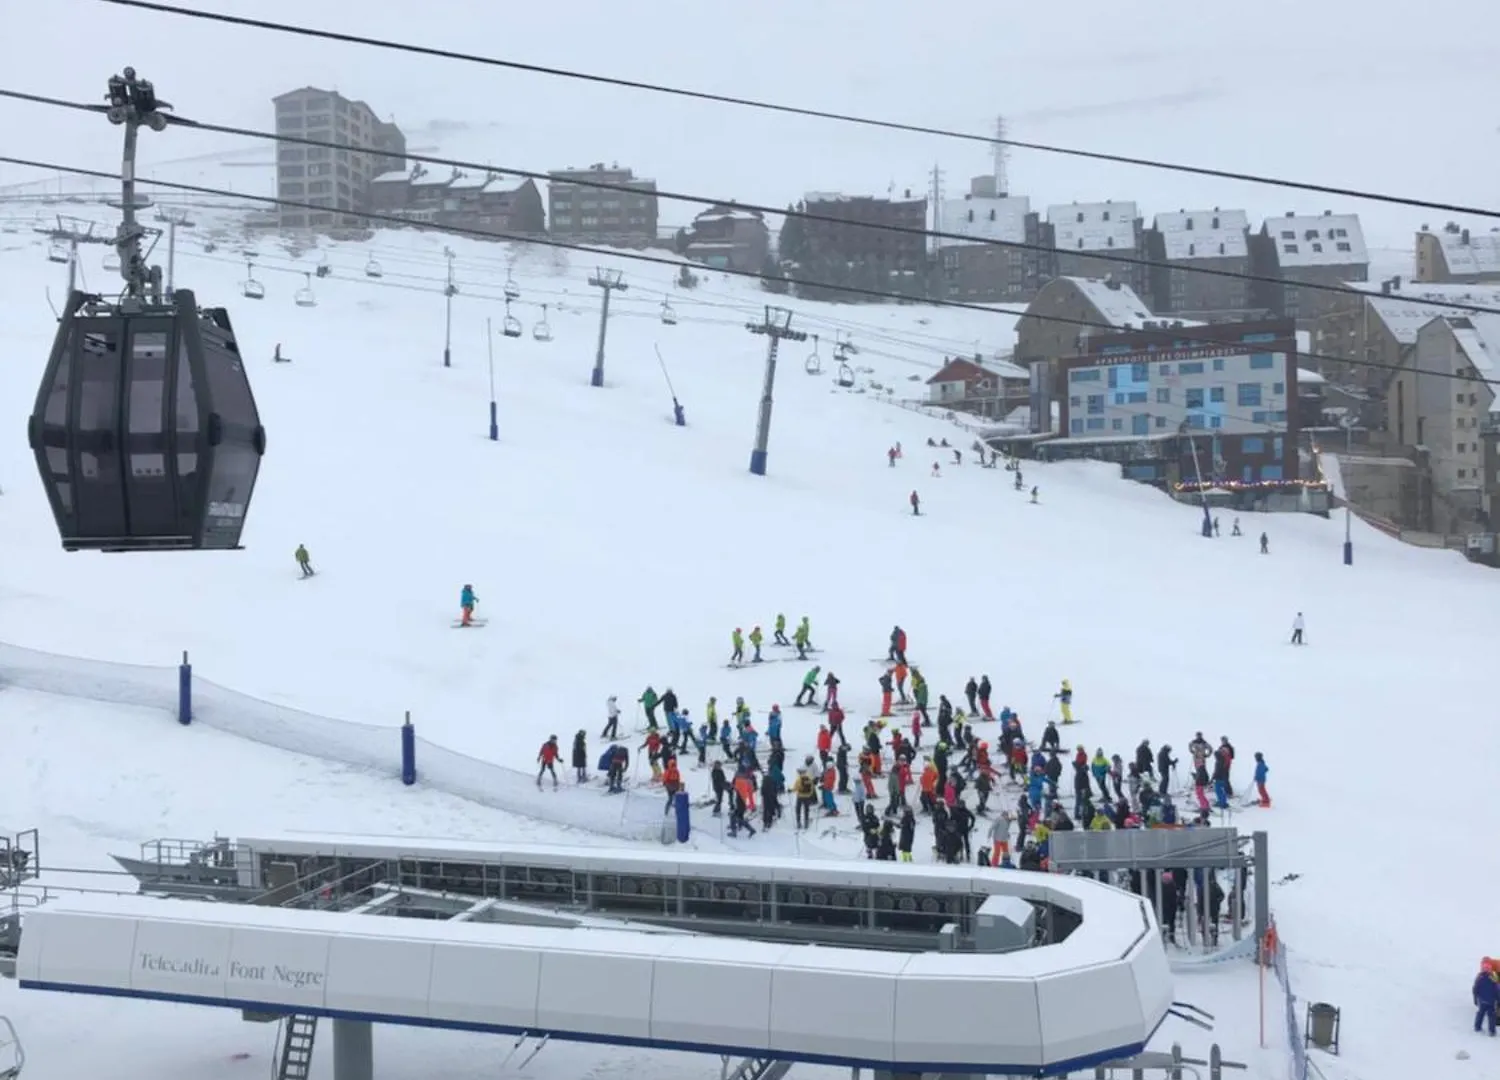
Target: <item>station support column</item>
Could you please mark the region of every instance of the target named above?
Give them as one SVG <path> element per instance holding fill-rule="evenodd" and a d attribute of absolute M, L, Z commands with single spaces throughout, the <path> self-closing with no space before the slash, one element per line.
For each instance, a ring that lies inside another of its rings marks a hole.
<path fill-rule="evenodd" d="M 335 1019 L 332 1023 L 334 1062 L 334 1080 L 373 1080 L 373 1028 L 371 1022 Z"/>

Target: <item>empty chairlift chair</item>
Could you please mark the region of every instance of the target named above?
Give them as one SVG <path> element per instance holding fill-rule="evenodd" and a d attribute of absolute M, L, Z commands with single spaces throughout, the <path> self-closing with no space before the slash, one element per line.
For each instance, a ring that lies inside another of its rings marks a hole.
<path fill-rule="evenodd" d="M 502 334 L 508 338 L 520 338 L 523 333 L 523 328 L 519 319 L 510 314 L 510 301 L 506 300 L 505 315 L 502 322 Z"/>
<path fill-rule="evenodd" d="M 508 272 L 507 277 L 503 289 L 503 295 L 507 301 L 513 301 L 520 298 L 521 292 L 512 275 Z"/>
<path fill-rule="evenodd" d="M 368 278 L 378 279 L 383 277 L 383 271 L 379 262 L 372 256 L 368 260 L 364 270 L 365 274 Z"/>
<path fill-rule="evenodd" d="M 836 377 L 836 384 L 842 388 L 852 388 L 855 384 L 855 375 L 851 366 L 845 362 L 840 362 Z"/>
<path fill-rule="evenodd" d="M 330 276 L 332 272 L 332 269 L 325 255 L 320 260 L 315 272 L 317 277 L 321 279 Z"/>
<path fill-rule="evenodd" d="M 121 262 L 117 252 L 112 249 L 105 254 L 103 261 L 103 267 L 105 271 L 112 273 L 116 273 L 120 271 L 121 267 Z"/>
<path fill-rule="evenodd" d="M 297 306 L 307 308 L 315 307 L 317 303 L 315 295 L 311 286 L 311 274 L 305 274 L 306 284 L 294 294 L 294 300 Z"/>
<path fill-rule="evenodd" d="M 242 293 L 248 299 L 259 300 L 265 297 L 265 289 L 263 284 L 254 277 L 254 267 L 253 262 L 247 262 L 247 276 L 242 285 Z"/>
<path fill-rule="evenodd" d="M 548 304 L 543 304 L 541 318 L 534 326 L 532 332 L 534 340 L 541 342 L 548 342 L 552 340 L 552 330 L 547 319 Z"/>
<path fill-rule="evenodd" d="M 664 297 L 662 301 L 660 316 L 661 322 L 666 325 L 676 325 L 678 321 L 677 314 L 670 304 L 669 300 Z"/>
<path fill-rule="evenodd" d="M 54 263 L 65 264 L 71 261 L 69 246 L 60 240 L 52 240 L 48 246 L 48 260 Z"/>
<path fill-rule="evenodd" d="M 819 339 L 817 334 L 812 335 L 813 345 L 813 351 L 807 358 L 805 362 L 805 370 L 807 374 L 815 376 L 821 374 L 821 361 L 818 349 Z"/>

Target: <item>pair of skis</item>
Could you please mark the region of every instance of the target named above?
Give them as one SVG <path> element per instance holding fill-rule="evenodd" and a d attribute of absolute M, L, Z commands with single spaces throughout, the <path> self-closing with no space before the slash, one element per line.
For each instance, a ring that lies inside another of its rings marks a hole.
<path fill-rule="evenodd" d="M 550 1040 L 550 1033 L 541 1037 L 527 1055 L 516 1066 L 518 1070 L 523 1069 L 541 1052 Z M 516 1054 L 532 1036 L 527 1032 L 523 1032 L 515 1042 L 510 1052 L 500 1064 L 500 1068 L 504 1069 Z"/>

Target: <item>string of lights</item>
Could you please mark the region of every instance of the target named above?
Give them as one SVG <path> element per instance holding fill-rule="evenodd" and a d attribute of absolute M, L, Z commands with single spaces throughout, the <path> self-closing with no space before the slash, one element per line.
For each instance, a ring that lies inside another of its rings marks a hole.
<path fill-rule="evenodd" d="M 1048 244 L 990 238 L 883 222 L 851 222 L 835 215 L 715 198 L 711 196 L 658 189 L 653 193 L 657 199 L 700 206 L 729 205 L 751 212 L 848 228 L 941 241 L 958 241 L 970 245 L 1052 256 L 1056 250 Z M 1346 284 L 1294 281 L 1274 275 L 1182 264 L 1154 258 L 1113 253 L 1077 251 L 1068 253 L 1075 258 L 1099 262 L 1101 271 L 1118 266 L 1169 270 L 1177 274 L 1242 281 L 1254 284 L 1280 286 L 1291 285 L 1302 291 L 1363 299 L 1369 292 Z M 175 126 L 274 143 L 337 151 L 350 149 L 338 142 L 172 116 L 168 122 Z M 551 179 L 546 171 L 407 152 L 406 159 L 422 164 L 481 172 L 489 171 L 545 183 Z M 74 111 L 97 112 L 99 106 L 0 87 L 0 98 Z M 1499 308 L 1458 301 L 1432 300 L 1418 296 L 1403 297 L 1405 303 L 1473 314 L 1500 314 Z M 640 194 L 628 184 L 580 178 L 568 180 L 571 186 L 619 194 Z"/>
<path fill-rule="evenodd" d="M 1500 216 L 1500 210 L 1417 198 L 1348 187 L 1054 145 L 863 116 L 600 74 L 379 38 L 371 36 L 201 10 L 150 0 L 99 0 L 107 4 L 173 16 L 411 54 L 451 62 L 459 62 L 725 105 L 880 129 L 994 145 L 1101 162 L 1139 167 L 1445 212 L 1494 218 Z"/>
<path fill-rule="evenodd" d="M 428 231 L 494 242 L 509 242 L 583 253 L 595 258 L 614 259 L 670 267 L 675 273 L 683 264 L 678 257 L 596 247 L 550 237 L 504 234 L 459 225 L 423 225 Z M 965 310 L 1013 319 L 1018 318 L 1015 312 L 1001 311 L 986 305 L 951 299 L 915 299 L 885 290 L 807 280 L 809 286 L 833 289 L 846 294 L 946 309 Z M 299 200 L 225 192 L 217 188 L 137 176 L 137 185 L 209 195 L 235 194 L 263 206 L 320 212 L 325 208 Z M 1425 376 L 1473 383 L 1476 377 L 1464 373 L 1415 368 L 1378 361 L 1339 357 L 1310 352 L 1300 353 L 1298 358 L 1375 370 L 1406 371 Z M 115 174 L 100 170 L 0 154 L 0 164 L 102 178 L 113 178 Z M 1111 334 L 1121 332 L 1119 327 L 1083 318 L 1054 314 L 1028 313 L 1020 317 Z M 411 222 L 393 215 L 351 210 L 340 212 L 372 223 L 408 228 Z M 1192 326 L 1172 329 L 1179 342 L 1222 348 L 1222 340 L 1196 335 Z M 775 280 L 755 271 L 721 268 L 717 272 L 727 276 L 766 282 Z"/>

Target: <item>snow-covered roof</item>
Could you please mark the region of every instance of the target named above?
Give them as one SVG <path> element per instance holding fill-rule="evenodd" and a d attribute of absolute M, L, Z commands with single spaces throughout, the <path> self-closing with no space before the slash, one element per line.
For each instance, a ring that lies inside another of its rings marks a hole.
<path fill-rule="evenodd" d="M 1492 394 L 1500 396 L 1500 315 L 1470 315 L 1445 317 L 1456 341 L 1466 358 L 1490 388 Z"/>
<path fill-rule="evenodd" d="M 1359 264 L 1369 264 L 1369 255 L 1358 216 L 1354 214 L 1325 214 L 1321 215 L 1291 215 L 1266 219 L 1263 227 L 1265 234 L 1274 241 L 1279 266 L 1283 268 Z"/>
<path fill-rule="evenodd" d="M 1165 258 L 1176 261 L 1198 258 L 1244 257 L 1248 255 L 1247 231 L 1250 223 L 1244 210 L 1216 210 L 1199 210 L 1157 214 L 1152 227 L 1161 235 L 1165 249 Z"/>
<path fill-rule="evenodd" d="M 1026 219 L 1031 212 L 1030 199 L 1024 196 L 1003 197 L 983 196 L 971 196 L 966 198 L 943 200 L 937 223 L 937 231 L 974 238 L 970 240 L 959 240 L 943 237 L 937 241 L 940 248 L 962 246 L 986 240 L 1026 242 Z"/>
<path fill-rule="evenodd" d="M 378 175 L 372 179 L 371 183 L 390 183 L 405 182 L 410 179 L 410 174 L 404 170 L 395 170 L 384 173 Z"/>
<path fill-rule="evenodd" d="M 1076 250 L 1093 251 L 1113 249 L 1133 250 L 1137 242 L 1135 222 L 1139 215 L 1136 203 L 1132 201 L 1107 201 L 1099 203 L 1077 203 L 1049 206 L 1047 210 L 1047 222 L 1054 227 L 1056 249 L 1061 250 Z"/>
<path fill-rule="evenodd" d="M 1143 323 L 1158 318 L 1129 286 L 1093 278 L 1070 277 L 1062 279 L 1071 282 L 1084 298 L 1096 308 L 1106 323 L 1114 328 L 1139 328 Z"/>
<path fill-rule="evenodd" d="M 1442 230 L 1435 234 L 1449 273 L 1456 275 L 1471 275 L 1500 273 L 1500 231 L 1478 232 L 1455 228 Z"/>
<path fill-rule="evenodd" d="M 1434 302 L 1446 301 L 1473 306 L 1500 306 L 1500 286 L 1493 286 L 1443 283 L 1410 285 L 1398 291 L 1371 296 L 1369 302 L 1371 312 L 1387 327 L 1394 338 L 1403 345 L 1415 344 L 1418 331 L 1432 319 L 1447 315 L 1463 315 L 1462 311 L 1452 308 L 1435 306 Z"/>
<path fill-rule="evenodd" d="M 1299 368 L 1297 370 L 1297 376 L 1299 384 L 1304 385 L 1318 385 L 1325 384 L 1327 380 L 1320 373 L 1307 369 Z"/>
<path fill-rule="evenodd" d="M 704 222 L 721 220 L 762 221 L 763 217 L 760 213 L 728 206 L 715 206 L 695 216 L 695 221 Z"/>
<path fill-rule="evenodd" d="M 486 182 L 482 188 L 483 194 L 508 194 L 518 191 L 531 181 L 525 178 L 509 178 L 497 177 Z"/>
<path fill-rule="evenodd" d="M 452 179 L 451 187 L 458 189 L 474 190 L 483 188 L 490 182 L 485 175 L 463 174 Z"/>

